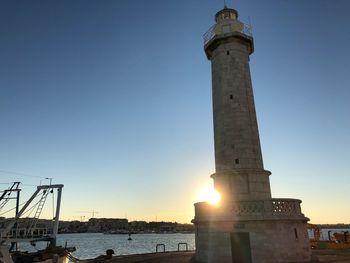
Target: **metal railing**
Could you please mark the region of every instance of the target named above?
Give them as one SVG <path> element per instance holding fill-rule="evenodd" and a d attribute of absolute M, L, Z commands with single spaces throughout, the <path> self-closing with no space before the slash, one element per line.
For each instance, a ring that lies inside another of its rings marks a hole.
<path fill-rule="evenodd" d="M 178 250 L 176 251 L 180 251 L 180 246 L 185 246 L 185 251 L 188 251 L 188 243 L 184 242 L 180 242 L 179 244 L 178 242 Z"/>
<path fill-rule="evenodd" d="M 159 251 L 159 247 L 160 249 L 162 246 L 163 250 L 162 252 L 165 252 L 165 244 L 157 244 L 156 247 L 156 253 L 160 252 Z"/>
<path fill-rule="evenodd" d="M 218 36 L 226 34 L 238 32 L 239 33 L 252 37 L 252 26 L 241 22 L 236 20 L 235 21 L 231 21 L 224 24 L 220 23 L 213 25 L 203 36 L 204 46 L 216 36 Z"/>
<path fill-rule="evenodd" d="M 214 39 L 215 34 L 215 30 L 216 24 L 214 25 L 208 29 L 208 31 L 203 35 L 204 45 L 206 45 L 213 37 Z"/>

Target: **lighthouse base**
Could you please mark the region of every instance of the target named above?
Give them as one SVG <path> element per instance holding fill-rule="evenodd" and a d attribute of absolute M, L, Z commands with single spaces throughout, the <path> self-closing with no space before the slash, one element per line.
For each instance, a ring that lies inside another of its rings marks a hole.
<path fill-rule="evenodd" d="M 300 211 L 300 200 L 292 199 L 271 199 L 267 200 L 245 201 L 231 203 L 229 206 L 221 207 L 215 207 L 203 202 L 195 204 L 195 218 L 193 222 L 195 225 L 196 235 L 195 233 L 196 250 L 193 262 L 207 263 L 217 262 L 224 263 L 269 263 L 302 262 L 310 262 L 311 258 L 311 254 L 307 232 L 306 224 L 308 220 Z"/>

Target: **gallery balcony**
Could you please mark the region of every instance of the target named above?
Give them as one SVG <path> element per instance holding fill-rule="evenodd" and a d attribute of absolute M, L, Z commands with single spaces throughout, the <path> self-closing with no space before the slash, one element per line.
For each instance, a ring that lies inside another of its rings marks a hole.
<path fill-rule="evenodd" d="M 201 221 L 207 221 L 209 217 L 212 221 L 214 218 L 219 221 L 224 221 L 227 219 L 240 221 L 243 220 L 268 220 L 295 219 L 308 220 L 301 211 L 301 200 L 295 199 L 282 199 L 274 198 L 272 199 L 264 200 L 242 201 L 231 202 L 228 204 L 223 204 L 220 206 L 213 206 L 206 202 L 200 202 L 195 204 L 195 217 L 194 221 L 198 222 Z"/>
<path fill-rule="evenodd" d="M 246 43 L 249 50 L 249 54 L 253 53 L 254 49 L 254 46 L 252 34 L 252 26 L 241 22 L 238 20 L 228 20 L 226 21 L 217 23 L 210 28 L 203 36 L 204 45 L 204 49 L 209 60 L 212 54 L 212 53 L 220 43 L 226 39 L 230 38 L 234 38 L 240 41 L 244 41 Z"/>

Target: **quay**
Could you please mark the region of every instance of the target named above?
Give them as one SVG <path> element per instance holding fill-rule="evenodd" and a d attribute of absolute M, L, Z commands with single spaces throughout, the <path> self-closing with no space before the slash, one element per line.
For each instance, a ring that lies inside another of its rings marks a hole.
<path fill-rule="evenodd" d="M 170 252 L 152 253 L 131 255 L 119 256 L 112 257 L 111 259 L 105 259 L 101 261 L 101 259 L 92 259 L 85 261 L 78 261 L 84 263 L 98 263 L 102 262 L 111 263 L 130 263 L 134 262 L 143 263 L 195 263 L 190 261 L 194 254 L 194 251 L 178 251 L 174 252 Z M 342 250 L 330 250 L 312 250 L 312 261 L 309 263 L 316 263 L 320 262 L 327 263 L 350 263 L 350 249 Z"/>

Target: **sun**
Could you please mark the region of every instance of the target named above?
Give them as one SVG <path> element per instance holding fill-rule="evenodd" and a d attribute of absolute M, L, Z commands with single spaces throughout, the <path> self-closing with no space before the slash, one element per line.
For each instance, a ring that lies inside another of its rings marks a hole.
<path fill-rule="evenodd" d="M 220 203 L 221 197 L 219 193 L 214 189 L 212 185 L 208 185 L 200 190 L 197 197 L 197 200 L 201 202 L 206 201 L 210 203 L 212 205 L 217 205 Z"/>

